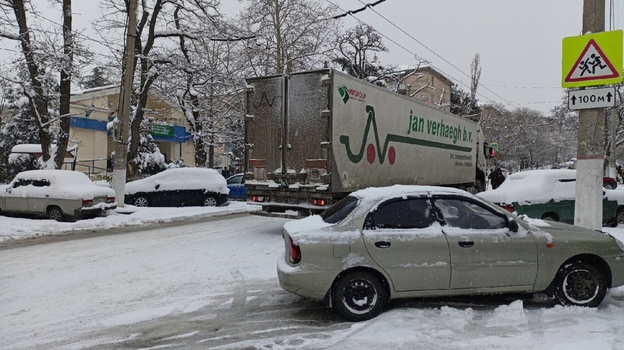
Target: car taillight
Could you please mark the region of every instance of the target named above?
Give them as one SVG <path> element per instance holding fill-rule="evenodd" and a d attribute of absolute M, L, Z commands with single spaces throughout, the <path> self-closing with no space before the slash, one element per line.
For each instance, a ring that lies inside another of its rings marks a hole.
<path fill-rule="evenodd" d="M 264 202 L 265 200 L 264 196 L 260 196 L 254 195 L 256 196 L 252 196 L 252 201 L 255 202 Z"/>
<path fill-rule="evenodd" d="M 93 199 L 83 199 L 82 204 L 82 206 L 89 206 L 93 205 Z"/>
<path fill-rule="evenodd" d="M 311 199 L 310 202 L 310 204 L 318 206 L 325 206 L 327 202 L 325 199 Z"/>
<path fill-rule="evenodd" d="M 513 205 L 501 204 L 503 205 L 500 205 L 502 208 L 512 213 L 514 212 L 514 208 Z"/>
<path fill-rule="evenodd" d="M 107 197 L 107 203 L 114 203 L 115 201 L 115 197 Z"/>
<path fill-rule="evenodd" d="M 294 264 L 298 264 L 301 260 L 301 251 L 299 245 L 295 244 L 290 236 L 288 236 L 290 247 L 289 261 Z"/>

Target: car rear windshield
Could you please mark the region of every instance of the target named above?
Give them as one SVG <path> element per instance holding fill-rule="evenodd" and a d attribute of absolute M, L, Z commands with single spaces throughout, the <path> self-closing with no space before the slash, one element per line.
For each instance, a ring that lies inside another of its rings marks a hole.
<path fill-rule="evenodd" d="M 348 214 L 352 212 L 355 207 L 357 206 L 358 200 L 356 197 L 351 196 L 347 196 L 334 204 L 323 212 L 321 216 L 324 222 L 329 223 L 337 223 L 344 219 Z"/>

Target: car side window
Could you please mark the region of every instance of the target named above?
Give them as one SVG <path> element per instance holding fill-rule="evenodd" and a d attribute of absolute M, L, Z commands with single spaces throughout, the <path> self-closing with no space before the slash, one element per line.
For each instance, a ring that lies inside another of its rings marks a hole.
<path fill-rule="evenodd" d="M 368 215 L 364 225 L 364 229 L 372 230 L 379 229 L 404 229 L 425 228 L 431 226 L 434 220 L 431 214 L 431 208 L 429 200 L 425 198 L 409 198 L 405 199 L 391 200 L 383 203 L 375 210 Z"/>
<path fill-rule="evenodd" d="M 436 213 L 447 226 L 455 227 L 465 229 L 498 229 L 507 227 L 507 222 L 504 217 L 475 202 L 460 198 L 435 198 L 434 203 Z"/>
<path fill-rule="evenodd" d="M 227 180 L 227 184 L 229 185 L 236 184 L 242 184 L 243 178 L 243 176 L 235 176 L 233 177 L 232 177 Z"/>
<path fill-rule="evenodd" d="M 38 187 L 45 187 L 50 186 L 50 182 L 46 180 L 33 180 L 32 183 L 33 186 Z"/>
<path fill-rule="evenodd" d="M 17 187 L 27 186 L 32 184 L 32 180 L 24 179 L 20 179 L 14 183 L 13 188 L 19 188 Z"/>

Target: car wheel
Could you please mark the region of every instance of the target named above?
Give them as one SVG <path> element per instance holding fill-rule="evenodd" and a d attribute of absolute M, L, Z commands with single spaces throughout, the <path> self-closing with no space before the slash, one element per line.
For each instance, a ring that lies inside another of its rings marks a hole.
<path fill-rule="evenodd" d="M 63 212 L 60 207 L 54 206 L 53 206 L 47 209 L 47 217 L 54 220 L 59 221 L 59 222 L 64 220 L 64 216 Z"/>
<path fill-rule="evenodd" d="M 213 196 L 206 196 L 203 201 L 203 206 L 217 206 L 217 199 Z"/>
<path fill-rule="evenodd" d="M 616 225 L 619 224 L 624 224 L 624 209 L 622 209 L 617 212 L 615 220 L 616 221 Z"/>
<path fill-rule="evenodd" d="M 372 273 L 364 271 L 357 271 L 346 274 L 340 278 L 336 285 L 334 294 L 334 304 L 340 314 L 350 321 L 364 321 L 376 317 L 384 307 L 387 301 L 386 291 L 380 279 Z"/>
<path fill-rule="evenodd" d="M 607 184 L 603 187 L 606 189 L 610 190 L 614 189 L 612 185 L 611 184 Z"/>
<path fill-rule="evenodd" d="M 148 207 L 149 205 L 149 201 L 147 197 L 143 196 L 139 196 L 134 199 L 133 204 L 137 207 Z"/>
<path fill-rule="evenodd" d="M 552 221 L 559 221 L 559 219 L 557 215 L 552 213 L 547 213 L 543 215 L 542 215 L 541 219 L 543 220 Z"/>
<path fill-rule="evenodd" d="M 607 289 L 607 283 L 605 274 L 599 269 L 592 265 L 581 261 L 575 261 L 571 263 L 567 263 L 561 267 L 556 277 L 555 296 L 558 302 L 562 305 L 569 305 L 595 307 L 599 305 L 605 297 Z"/>

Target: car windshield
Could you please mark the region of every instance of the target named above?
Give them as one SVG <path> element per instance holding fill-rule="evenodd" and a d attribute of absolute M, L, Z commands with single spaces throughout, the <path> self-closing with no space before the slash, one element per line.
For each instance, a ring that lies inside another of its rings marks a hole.
<path fill-rule="evenodd" d="M 480 197 L 479 200 L 489 205 L 490 208 L 507 216 L 509 216 L 513 218 L 516 222 L 524 221 L 524 219 L 515 214 L 510 212 L 491 201 L 485 198 Z"/>
<path fill-rule="evenodd" d="M 351 196 L 347 196 L 334 204 L 324 211 L 321 215 L 324 222 L 329 223 L 337 223 L 344 219 L 349 213 L 351 213 L 358 203 L 358 198 Z"/>

